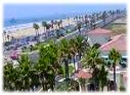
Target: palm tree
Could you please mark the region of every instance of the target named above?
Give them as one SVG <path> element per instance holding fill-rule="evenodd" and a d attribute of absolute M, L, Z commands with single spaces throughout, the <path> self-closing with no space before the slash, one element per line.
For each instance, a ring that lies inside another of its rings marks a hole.
<path fill-rule="evenodd" d="M 105 65 L 103 63 L 100 69 L 99 68 L 98 78 L 99 82 L 99 86 L 101 89 L 102 92 L 104 87 L 105 86 L 107 85 L 107 78 L 108 72 L 109 71 L 105 70 Z"/>
<path fill-rule="evenodd" d="M 54 20 L 51 20 L 51 28 L 54 29 Z"/>
<path fill-rule="evenodd" d="M 6 40 L 6 31 L 4 29 L 3 34 L 4 41 L 3 42 L 7 41 Z"/>
<path fill-rule="evenodd" d="M 10 38 L 10 35 L 8 33 L 7 36 L 8 42 Z"/>
<path fill-rule="evenodd" d="M 79 16 L 79 21 L 82 22 L 81 20 L 81 16 Z"/>
<path fill-rule="evenodd" d="M 55 28 L 58 29 L 58 21 L 56 21 L 58 20 L 54 21 Z"/>
<path fill-rule="evenodd" d="M 74 67 L 76 71 L 75 63 L 76 61 L 75 57 L 77 52 L 76 48 L 75 39 L 70 39 L 69 41 L 70 47 L 70 51 L 72 55 Z"/>
<path fill-rule="evenodd" d="M 43 28 L 44 26 L 44 31 L 46 31 L 47 22 L 45 21 L 43 21 L 42 24 Z"/>
<path fill-rule="evenodd" d="M 60 22 L 60 26 L 63 27 L 62 23 L 64 22 L 62 20 L 58 21 Z"/>
<path fill-rule="evenodd" d="M 69 62 L 71 59 L 71 53 L 69 49 L 70 49 L 69 41 L 65 39 L 63 39 L 62 41 L 61 39 L 60 48 L 61 54 L 60 54 L 62 58 L 63 63 L 64 61 L 65 67 L 65 75 L 66 81 L 69 77 Z"/>
<path fill-rule="evenodd" d="M 114 62 L 112 63 L 113 69 L 113 73 L 114 85 L 114 89 L 116 92 L 116 69 L 115 69 L 117 64 L 120 60 L 121 59 L 121 55 L 117 50 L 113 48 L 114 49 L 111 49 L 108 55 L 110 57 L 108 58 Z"/>
<path fill-rule="evenodd" d="M 49 37 L 50 27 L 51 29 L 51 24 L 47 24 L 46 27 L 47 31 L 46 33 L 47 35 L 47 39 Z"/>
<path fill-rule="evenodd" d="M 89 45 L 87 41 L 83 36 L 80 35 L 76 36 L 76 37 L 74 42 L 76 50 L 79 56 L 79 59 L 81 59 L 81 57 L 86 49 L 88 46 L 89 48 Z"/>
<path fill-rule="evenodd" d="M 87 29 L 89 23 L 88 19 L 85 19 L 85 25 Z"/>
<path fill-rule="evenodd" d="M 90 28 L 93 28 L 93 21 L 91 16 L 90 23 Z"/>
<path fill-rule="evenodd" d="M 78 16 L 75 16 L 75 19 L 77 23 L 78 21 Z"/>
<path fill-rule="evenodd" d="M 22 55 L 18 61 L 19 64 L 16 64 L 16 65 L 12 63 L 9 63 L 4 66 L 4 90 L 11 91 L 28 91 L 26 90 L 30 91 L 30 89 L 34 90 L 34 85 L 37 88 L 40 83 L 39 81 L 38 74 L 37 76 L 38 70 L 37 72 L 35 68 L 33 63 L 32 65 L 27 56 L 28 55 Z"/>
<path fill-rule="evenodd" d="M 105 10 L 102 14 L 102 17 L 104 25 L 106 24 L 107 12 Z"/>
<path fill-rule="evenodd" d="M 72 39 L 69 40 L 70 48 L 71 49 L 69 49 L 72 55 L 74 65 L 75 67 L 75 61 L 76 61 L 75 57 L 78 52 L 79 58 L 80 61 L 82 55 L 83 55 L 85 50 L 89 47 L 88 39 L 87 39 L 82 36 L 76 36 L 76 38 Z"/>
<path fill-rule="evenodd" d="M 79 35 L 81 35 L 81 22 L 78 22 L 77 24 L 77 28 L 79 32 Z"/>
<path fill-rule="evenodd" d="M 57 24 L 59 28 L 59 30 L 62 26 L 62 20 L 61 20 L 57 22 Z"/>
<path fill-rule="evenodd" d="M 38 39 L 39 35 L 38 29 L 40 28 L 38 24 L 34 23 L 33 26 L 33 27 L 36 31 L 36 35 L 37 41 L 39 41 L 39 37 Z"/>
<path fill-rule="evenodd" d="M 83 64 L 83 68 L 89 68 L 92 73 L 92 77 L 93 75 L 92 79 L 94 83 L 94 84 L 96 88 L 96 83 L 98 83 L 97 78 L 98 80 L 98 75 L 99 69 L 98 69 L 103 62 L 103 60 L 100 56 L 99 57 L 100 53 L 96 47 L 89 47 L 86 51 L 86 53 L 83 58 L 82 60 Z"/>

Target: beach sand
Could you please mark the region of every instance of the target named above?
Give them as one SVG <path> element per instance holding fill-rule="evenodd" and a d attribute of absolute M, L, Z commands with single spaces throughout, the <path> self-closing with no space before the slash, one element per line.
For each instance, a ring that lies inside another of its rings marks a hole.
<path fill-rule="evenodd" d="M 28 36 L 36 35 L 35 29 L 32 27 L 29 28 L 19 29 L 15 31 L 11 32 L 8 32 L 9 35 L 14 37 L 15 38 L 22 38 Z M 62 20 L 63 21 L 62 25 L 63 27 L 70 24 L 75 24 L 73 19 L 71 18 L 70 20 L 66 19 Z M 45 32 L 45 28 L 40 25 L 40 26 L 39 30 L 38 30 L 40 34 Z M 55 25 L 54 28 L 55 30 Z"/>

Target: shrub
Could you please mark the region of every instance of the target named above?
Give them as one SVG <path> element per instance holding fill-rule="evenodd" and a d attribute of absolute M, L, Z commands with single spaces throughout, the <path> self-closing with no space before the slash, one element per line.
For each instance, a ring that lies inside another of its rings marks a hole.
<path fill-rule="evenodd" d="M 121 86 L 119 89 L 121 90 L 119 91 L 126 91 L 126 88 Z"/>

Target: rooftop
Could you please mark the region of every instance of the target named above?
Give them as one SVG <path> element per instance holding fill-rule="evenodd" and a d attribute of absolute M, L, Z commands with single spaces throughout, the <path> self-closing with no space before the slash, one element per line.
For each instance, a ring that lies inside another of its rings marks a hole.
<path fill-rule="evenodd" d="M 95 35 L 100 34 L 107 34 L 111 33 L 111 30 L 101 28 L 97 28 L 87 33 L 88 34 L 97 34 Z"/>
<path fill-rule="evenodd" d="M 126 51 L 127 49 L 126 36 L 125 34 L 119 34 L 121 35 L 114 36 L 111 41 L 110 41 L 107 43 L 104 44 L 99 48 L 104 51 L 108 51 L 112 49 L 113 48 L 114 48 L 120 51 Z"/>

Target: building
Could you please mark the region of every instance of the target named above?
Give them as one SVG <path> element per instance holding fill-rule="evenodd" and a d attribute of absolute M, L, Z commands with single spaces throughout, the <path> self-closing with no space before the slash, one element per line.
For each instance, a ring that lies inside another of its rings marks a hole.
<path fill-rule="evenodd" d="M 100 48 L 102 55 L 107 56 L 109 51 L 113 48 L 114 48 L 120 52 L 122 56 L 126 56 L 127 54 L 127 41 L 126 43 L 127 38 L 126 40 L 126 35 L 125 34 L 122 34 L 112 37 L 110 41 L 106 43 L 102 44 L 102 46 Z"/>
<path fill-rule="evenodd" d="M 110 41 L 106 43 L 102 44 L 103 45 L 99 48 L 101 52 L 101 55 L 102 57 L 107 59 L 108 58 L 108 54 L 111 49 L 113 48 L 119 51 L 122 56 L 122 60 L 123 64 L 126 64 L 126 67 L 123 67 L 120 65 L 116 66 L 116 78 L 117 76 L 116 80 L 117 84 L 117 89 L 121 89 L 120 88 L 122 85 L 123 84 L 126 89 L 127 87 L 127 80 L 126 82 L 127 75 L 126 77 L 127 72 L 126 68 L 127 68 L 127 44 L 126 40 L 127 42 L 126 35 L 127 34 L 122 34 L 112 37 Z M 113 69 L 111 69 L 110 71 L 109 69 L 109 74 L 108 76 L 110 80 L 113 80 Z M 121 83 L 121 78 L 122 80 L 123 83 Z M 125 73 L 125 77 L 123 76 Z"/>

